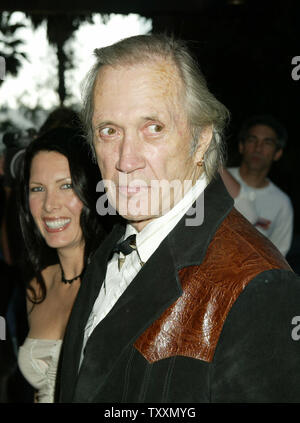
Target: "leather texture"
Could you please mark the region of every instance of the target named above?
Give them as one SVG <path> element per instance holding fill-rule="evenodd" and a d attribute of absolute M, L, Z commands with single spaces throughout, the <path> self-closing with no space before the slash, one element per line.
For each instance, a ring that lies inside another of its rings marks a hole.
<path fill-rule="evenodd" d="M 274 246 L 259 233 L 250 229 L 248 222 L 234 208 L 221 224 L 208 248 L 205 260 L 201 265 L 184 268 L 179 271 L 179 277 L 183 290 L 183 295 L 163 313 L 138 339 L 134 344 L 137 349 L 150 363 L 173 356 L 180 355 L 211 362 L 226 318 L 232 306 L 240 294 L 251 280 L 261 272 L 272 269 L 280 269 L 291 270 L 290 266 Z"/>

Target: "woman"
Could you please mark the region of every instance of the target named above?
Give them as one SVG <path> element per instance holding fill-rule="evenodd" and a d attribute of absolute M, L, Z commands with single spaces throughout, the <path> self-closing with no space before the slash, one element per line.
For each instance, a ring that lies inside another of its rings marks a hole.
<path fill-rule="evenodd" d="M 27 305 L 29 332 L 24 344 L 20 347 L 18 359 L 19 366 L 26 379 L 38 390 L 35 402 L 53 402 L 56 372 L 62 341 L 71 310 L 86 268 L 95 250 L 103 238 L 104 232 L 96 212 L 96 184 L 100 177 L 99 169 L 92 161 L 84 140 L 71 128 L 57 128 L 42 135 L 31 143 L 25 153 L 20 184 L 22 191 L 20 195 L 20 221 L 30 263 L 35 274 L 27 286 Z"/>

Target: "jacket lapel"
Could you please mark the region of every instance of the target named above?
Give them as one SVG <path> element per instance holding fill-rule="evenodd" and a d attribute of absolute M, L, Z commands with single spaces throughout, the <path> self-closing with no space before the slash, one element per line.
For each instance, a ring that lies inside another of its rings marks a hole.
<path fill-rule="evenodd" d="M 192 225 L 186 225 L 186 216 L 184 216 L 167 238 L 171 250 L 174 258 L 175 267 L 179 270 L 188 266 L 197 265 L 201 264 L 205 257 L 207 249 L 218 228 L 233 207 L 233 200 L 226 189 L 219 175 L 206 187 L 205 191 L 201 194 L 202 198 L 199 204 L 203 203 L 203 211 L 202 207 L 196 212 L 204 214 L 203 223 Z"/>
<path fill-rule="evenodd" d="M 107 263 L 110 258 L 112 250 L 124 232 L 124 228 L 118 224 L 111 233 L 103 242 L 95 254 L 92 261 L 88 267 L 73 307 L 64 338 L 62 350 L 60 366 L 61 372 L 58 383 L 58 388 L 60 392 L 60 402 L 71 402 L 77 377 L 82 346 L 84 331 L 87 321 L 106 275 L 106 271 Z"/>
<path fill-rule="evenodd" d="M 176 279 L 173 260 L 168 247 L 163 244 L 153 255 L 150 262 L 145 264 L 110 312 L 95 329 L 88 340 L 85 351 L 85 356 L 80 371 L 73 401 L 91 402 L 96 394 L 106 383 L 112 370 L 125 349 L 135 341 L 162 313 L 169 306 L 181 295 L 182 291 L 180 284 Z M 153 268 L 160 269 L 159 277 L 153 277 Z M 166 265 L 161 267 L 162 262 Z"/>

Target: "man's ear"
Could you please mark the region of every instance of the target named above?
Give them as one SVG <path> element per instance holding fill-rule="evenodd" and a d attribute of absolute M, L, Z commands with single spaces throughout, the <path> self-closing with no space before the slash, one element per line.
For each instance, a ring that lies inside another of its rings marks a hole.
<path fill-rule="evenodd" d="M 203 161 L 204 155 L 208 148 L 210 144 L 213 134 L 213 129 L 212 125 L 210 125 L 205 127 L 201 130 L 201 132 L 198 140 L 198 144 L 194 155 L 194 160 L 195 164 L 199 163 L 199 162 Z"/>
<path fill-rule="evenodd" d="M 276 151 L 274 155 L 273 161 L 278 161 L 281 157 L 283 153 L 283 149 L 280 149 Z"/>

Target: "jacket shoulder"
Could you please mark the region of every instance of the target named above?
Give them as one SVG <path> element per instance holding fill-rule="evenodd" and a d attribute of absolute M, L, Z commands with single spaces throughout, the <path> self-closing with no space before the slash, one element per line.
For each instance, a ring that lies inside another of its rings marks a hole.
<path fill-rule="evenodd" d="M 225 321 L 231 308 L 245 287 L 259 274 L 267 270 L 278 269 L 291 270 L 287 262 L 274 245 L 256 230 L 252 226 L 240 213 L 233 209 L 220 225 L 207 250 L 204 260 L 201 264 L 182 268 L 178 273 L 183 292 L 179 299 L 165 311 L 136 341 L 135 346 L 146 359 L 150 362 L 177 355 L 182 355 L 211 362 Z"/>
<path fill-rule="evenodd" d="M 290 266 L 282 255 L 272 242 L 254 228 L 252 224 L 235 209 L 233 209 L 224 220 L 216 232 L 207 252 L 206 259 L 211 261 L 216 259 L 215 254 L 219 254 L 223 252 L 223 256 L 222 261 L 227 265 L 232 267 L 233 272 L 236 265 L 239 271 L 250 271 L 250 268 L 264 269 L 278 268 L 291 270 Z"/>

